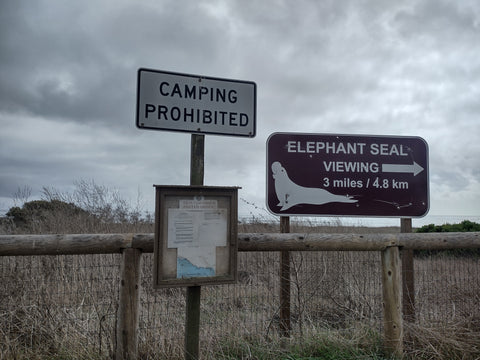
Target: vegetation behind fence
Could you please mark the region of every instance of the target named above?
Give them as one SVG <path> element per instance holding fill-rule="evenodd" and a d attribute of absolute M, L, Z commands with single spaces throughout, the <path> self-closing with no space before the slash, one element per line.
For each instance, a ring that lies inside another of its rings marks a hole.
<path fill-rule="evenodd" d="M 93 358 L 112 358 L 115 354 L 119 291 L 121 254 L 100 254 L 96 255 L 0 256 L 1 298 L 0 320 L 1 336 L 1 353 L 3 358 Z M 292 320 L 294 339 L 311 339 L 319 334 L 335 332 L 340 336 L 364 343 L 379 338 L 382 330 L 382 298 L 379 251 L 295 251 L 291 258 Z M 445 348 L 445 359 L 455 355 L 473 359 L 479 355 L 480 318 L 479 314 L 480 268 L 478 257 L 435 254 L 415 259 L 417 311 L 417 321 L 407 327 L 409 333 L 407 351 L 413 357 L 419 357 L 419 351 L 426 351 L 422 343 L 435 344 L 435 352 Z M 239 284 L 204 287 L 202 293 L 201 348 L 205 357 L 217 358 L 227 357 L 227 353 L 240 346 L 240 354 L 256 344 L 270 345 L 271 352 L 278 351 L 274 345 L 279 339 L 279 252 L 239 252 Z M 184 289 L 152 290 L 152 254 L 144 254 L 142 263 L 139 334 L 139 358 L 182 358 L 185 308 Z"/>
<path fill-rule="evenodd" d="M 343 226 L 339 223 L 323 226 L 308 221 L 292 223 L 292 244 L 299 241 L 308 245 L 304 235 L 325 234 L 315 239 L 331 251 L 292 251 L 291 256 L 291 282 L 292 338 L 286 343 L 279 333 L 279 253 L 271 250 L 260 234 L 278 232 L 278 222 L 251 222 L 238 225 L 240 233 L 255 234 L 248 243 L 243 243 L 245 250 L 254 243 L 261 244 L 265 251 L 243 251 L 239 253 L 238 284 L 202 287 L 201 344 L 203 358 L 250 358 L 277 359 L 294 350 L 303 356 L 320 356 L 324 344 L 344 355 L 336 358 L 379 358 L 381 354 L 383 323 L 380 252 L 373 248 L 366 251 L 335 251 L 328 234 L 342 238 L 350 247 L 362 244 L 362 234 L 378 233 L 398 234 L 399 228 L 381 229 Z M 115 356 L 122 257 L 121 253 L 103 254 L 99 243 L 97 250 L 100 254 L 21 256 L 0 256 L 0 359 L 109 359 Z M 476 359 L 480 357 L 480 263 L 478 255 L 470 252 L 430 252 L 416 253 L 414 264 L 415 276 L 416 321 L 405 325 L 405 351 L 408 358 L 441 359 Z M 129 212 L 127 206 L 93 184 L 80 183 L 81 201 L 83 212 L 72 206 L 65 208 L 63 202 L 72 200 L 46 189 L 46 201 L 15 209 L 19 222 L 15 222 L 13 216 L 0 222 L 0 234 L 137 233 L 152 233 L 151 219 L 139 216 L 139 211 Z M 183 342 L 185 318 L 185 294 L 182 288 L 156 290 L 152 288 L 153 255 L 145 252 L 142 257 L 139 326 L 139 358 L 183 358 Z M 35 235 L 32 247 L 50 254 L 65 245 L 59 236 L 56 243 L 49 246 Z M 87 242 L 80 236 L 75 238 L 84 253 Z M 51 202 L 60 199 L 62 210 L 49 208 Z M 416 245 L 422 249 L 431 249 L 433 241 Z M 455 245 L 448 237 L 439 248 Z M 121 247 L 125 235 L 113 239 Z M 385 238 L 385 245 L 397 237 L 378 235 Z M 13 242 L 2 248 L 11 251 L 16 248 Z M 139 236 L 135 239 L 145 245 L 144 237 Z"/>

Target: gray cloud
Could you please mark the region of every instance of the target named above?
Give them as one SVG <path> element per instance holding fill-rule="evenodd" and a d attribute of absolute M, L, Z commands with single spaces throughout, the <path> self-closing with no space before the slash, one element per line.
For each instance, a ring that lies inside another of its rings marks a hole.
<path fill-rule="evenodd" d="M 257 115 L 257 138 L 249 139 L 208 136 L 206 146 L 206 182 L 214 184 L 240 185 L 245 199 L 263 206 L 265 182 L 265 140 L 272 132 L 283 131 L 402 135 L 423 136 L 429 142 L 431 186 L 446 191 L 471 193 L 474 200 L 479 192 L 480 140 L 477 131 L 480 93 L 480 5 L 475 1 L 411 1 L 394 3 L 381 1 L 358 2 L 354 1 L 213 1 L 108 2 L 104 1 L 69 3 L 58 1 L 23 2 L 7 0 L 0 5 L 0 151 L 0 197 L 7 197 L 18 185 L 69 187 L 75 179 L 94 179 L 136 193 L 139 186 L 150 195 L 153 183 L 188 183 L 189 139 L 188 135 L 138 130 L 134 125 L 137 68 L 143 67 L 253 81 L 258 84 Z M 451 211 L 461 212 L 463 205 L 452 196 Z M 437 201 L 443 208 L 445 201 Z"/>

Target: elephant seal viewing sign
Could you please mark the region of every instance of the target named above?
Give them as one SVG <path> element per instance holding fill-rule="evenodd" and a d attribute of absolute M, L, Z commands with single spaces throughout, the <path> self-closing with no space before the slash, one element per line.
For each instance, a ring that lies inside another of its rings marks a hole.
<path fill-rule="evenodd" d="M 266 180 L 266 208 L 270 213 L 280 216 L 337 216 L 394 217 L 423 217 L 429 210 L 429 181 L 428 146 L 424 139 L 414 136 L 393 136 L 297 133 L 273 133 L 267 138 L 265 170 Z"/>
<path fill-rule="evenodd" d="M 289 178 L 285 168 L 277 161 L 271 164 L 275 186 L 275 192 L 279 201 L 278 206 L 281 206 L 281 211 L 284 211 L 296 205 L 301 204 L 321 205 L 332 202 L 351 203 L 355 203 L 358 201 L 348 196 L 338 195 L 333 194 L 322 188 L 316 188 L 304 187 L 296 184 Z"/>

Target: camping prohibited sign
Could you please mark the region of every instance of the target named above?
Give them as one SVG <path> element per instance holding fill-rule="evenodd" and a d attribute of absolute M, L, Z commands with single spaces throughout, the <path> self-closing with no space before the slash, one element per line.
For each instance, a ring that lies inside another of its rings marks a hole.
<path fill-rule="evenodd" d="M 276 215 L 291 216 L 333 215 L 342 216 L 408 217 L 422 217 L 428 212 L 429 206 L 428 151 L 427 143 L 419 137 L 323 134 L 273 133 L 267 141 L 267 208 Z"/>
<path fill-rule="evenodd" d="M 234 80 L 187 74 L 183 74 L 158 70 L 145 69 L 141 68 L 138 72 L 137 83 L 137 97 L 136 124 L 138 128 L 145 129 L 177 131 L 194 133 L 224 135 L 246 137 L 254 137 L 256 133 L 256 83 L 249 81 Z"/>

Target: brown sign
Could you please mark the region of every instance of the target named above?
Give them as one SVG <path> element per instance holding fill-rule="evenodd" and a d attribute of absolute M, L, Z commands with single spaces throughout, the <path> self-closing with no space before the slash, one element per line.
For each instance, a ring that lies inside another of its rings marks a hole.
<path fill-rule="evenodd" d="M 429 210 L 428 148 L 427 143 L 421 137 L 323 134 L 274 133 L 267 139 L 267 208 L 276 215 L 289 216 L 333 215 L 344 216 L 407 217 L 423 217 Z"/>

